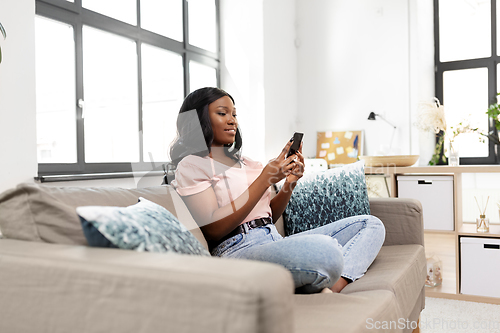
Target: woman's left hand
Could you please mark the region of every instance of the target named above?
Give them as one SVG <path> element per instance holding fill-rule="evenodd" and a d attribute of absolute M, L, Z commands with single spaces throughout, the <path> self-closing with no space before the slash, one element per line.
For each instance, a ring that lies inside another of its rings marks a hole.
<path fill-rule="evenodd" d="M 296 153 L 297 158 L 291 163 L 295 164 L 286 177 L 286 182 L 287 182 L 293 185 L 303 176 L 305 166 L 304 165 L 304 158 L 302 154 L 302 149 L 303 143 L 301 143 L 301 145 L 299 149 Z"/>

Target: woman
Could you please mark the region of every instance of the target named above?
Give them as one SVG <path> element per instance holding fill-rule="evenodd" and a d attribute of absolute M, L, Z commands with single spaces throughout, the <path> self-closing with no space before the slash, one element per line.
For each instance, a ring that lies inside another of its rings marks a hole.
<path fill-rule="evenodd" d="M 384 240 L 385 230 L 380 220 L 372 216 L 359 216 L 347 218 L 315 229 L 284 238 L 279 235 L 273 223 L 282 215 L 298 180 L 303 176 L 304 158 L 302 154 L 302 145 L 296 154 L 286 157 L 292 142 L 287 143 L 279 155 L 265 166 L 241 155 L 242 142 L 233 99 L 229 94 L 219 88 L 202 88 L 187 96 L 180 110 L 177 123 L 178 135 L 171 148 L 170 154 L 173 162 L 177 167 L 172 184 L 180 195 L 208 241 L 211 253 L 215 256 L 266 261 L 282 265 L 291 272 L 298 293 L 331 292 L 339 292 L 349 283 L 361 277 L 377 255 Z M 284 179 L 284 183 L 278 194 L 271 200 L 271 185 Z"/>

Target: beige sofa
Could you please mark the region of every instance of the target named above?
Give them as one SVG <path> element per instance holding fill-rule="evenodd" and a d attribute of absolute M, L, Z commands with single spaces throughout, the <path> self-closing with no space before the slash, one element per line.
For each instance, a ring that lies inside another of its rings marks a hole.
<path fill-rule="evenodd" d="M 371 199 L 371 212 L 384 222 L 387 234 L 384 246 L 364 277 L 349 285 L 339 294 L 295 295 L 290 273 L 280 266 L 261 262 L 184 255 L 140 252 L 117 249 L 87 247 L 74 207 L 87 205 L 126 206 L 134 204 L 140 196 L 164 206 L 178 217 L 205 246 L 205 240 L 178 196 L 168 185 L 141 189 L 54 187 L 31 184 L 22 184 L 0 195 L 0 229 L 4 235 L 0 242 L 0 332 L 13 333 L 52 332 L 117 332 L 176 332 L 263 332 L 412 332 L 424 306 L 424 283 L 426 276 L 426 262 L 423 245 L 422 208 L 418 201 L 406 199 Z"/>

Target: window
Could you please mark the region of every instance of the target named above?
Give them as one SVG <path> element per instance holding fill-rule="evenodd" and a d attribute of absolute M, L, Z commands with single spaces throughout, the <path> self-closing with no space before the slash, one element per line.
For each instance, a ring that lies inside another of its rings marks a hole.
<path fill-rule="evenodd" d="M 460 122 L 466 121 L 474 128 L 487 132 L 494 129 L 494 125 L 488 118 L 486 114 L 489 105 L 496 102 L 496 95 L 500 88 L 498 72 L 498 65 L 500 61 L 500 45 L 497 41 L 500 35 L 497 31 L 497 10 L 500 0 L 434 0 L 435 31 L 436 97 L 445 105 L 447 125 L 456 127 Z M 479 141 L 480 136 L 474 132 L 459 135 L 455 141 L 460 153 L 460 164 L 491 164 L 495 162 L 494 144 L 485 140 L 484 144 Z"/>
<path fill-rule="evenodd" d="M 39 176 L 147 171 L 168 161 L 168 148 L 176 134 L 176 117 L 183 99 L 189 92 L 204 86 L 219 86 L 219 37 L 218 0 L 36 0 L 36 55 L 37 137 Z"/>

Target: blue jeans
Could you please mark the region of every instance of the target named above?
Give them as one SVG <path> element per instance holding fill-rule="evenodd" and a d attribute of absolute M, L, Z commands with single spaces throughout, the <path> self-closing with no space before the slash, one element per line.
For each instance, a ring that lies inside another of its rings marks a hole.
<path fill-rule="evenodd" d="M 362 277 L 377 255 L 385 239 L 385 227 L 378 218 L 368 215 L 359 215 L 336 221 L 324 226 L 283 238 L 272 224 L 249 230 L 245 227 L 246 232 L 234 236 L 224 241 L 212 250 L 213 256 L 264 261 L 282 265 L 292 273 L 297 293 L 313 293 L 321 291 L 325 287 L 331 287 L 341 276 L 353 281 Z"/>

